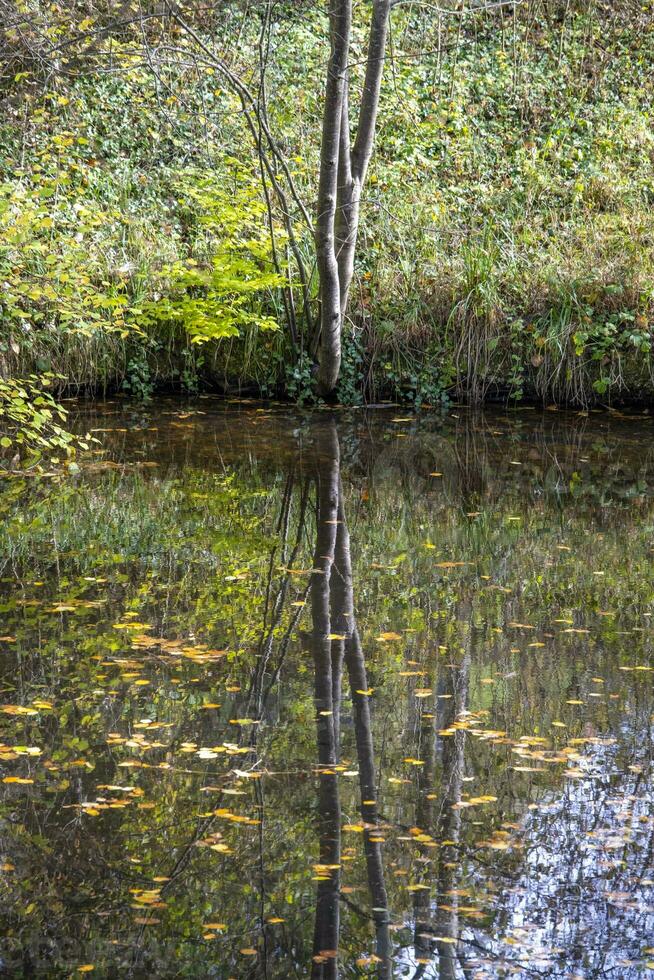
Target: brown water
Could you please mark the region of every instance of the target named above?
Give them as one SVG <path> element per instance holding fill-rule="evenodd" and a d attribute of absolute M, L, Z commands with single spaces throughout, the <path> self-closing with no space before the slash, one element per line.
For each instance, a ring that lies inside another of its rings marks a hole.
<path fill-rule="evenodd" d="M 412 417 L 397 409 L 314 414 L 201 399 L 191 404 L 72 406 L 79 429 L 93 428 L 103 447 L 73 475 L 5 479 L 0 488 L 0 976 L 190 977 L 639 978 L 654 972 L 654 835 L 652 650 L 654 483 L 651 419 L 531 411 L 476 415 L 461 409 Z"/>

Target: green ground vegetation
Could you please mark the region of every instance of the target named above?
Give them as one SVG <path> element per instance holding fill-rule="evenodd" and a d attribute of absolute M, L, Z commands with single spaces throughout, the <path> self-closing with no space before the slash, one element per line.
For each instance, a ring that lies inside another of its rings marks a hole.
<path fill-rule="evenodd" d="M 529 2 L 449 14 L 407 2 L 395 9 L 377 140 L 365 202 L 339 395 L 349 405 L 389 397 L 421 406 L 453 397 L 531 399 L 577 404 L 651 398 L 654 388 L 651 361 L 654 166 L 652 3 Z M 318 304 L 310 233 L 297 221 L 294 242 L 262 191 L 260 163 L 236 96 L 173 28 L 132 25 L 102 36 L 103 58 L 83 42 L 102 20 L 89 6 L 90 15 L 39 14 L 57 41 L 86 53 L 57 70 L 38 58 L 9 18 L 3 36 L 2 120 L 0 132 L 0 377 L 18 378 L 52 372 L 74 391 L 122 390 L 146 398 L 158 386 L 252 390 L 306 401 L 314 397 L 310 353 L 302 346 L 303 311 Z M 289 196 L 290 177 L 310 211 L 315 198 L 326 31 L 324 12 L 274 4 L 266 73 L 268 117 L 289 169 L 276 177 Z M 245 77 L 257 61 L 263 3 L 247 17 L 234 1 L 210 25 L 198 15 L 193 26 Z M 287 275 L 291 278 L 300 338 L 293 351 L 289 345 Z M 307 306 L 300 295 L 291 245 L 304 260 L 309 278 Z M 153 34 L 144 54 L 143 35 L 156 30 L 162 52 L 152 64 Z M 360 82 L 361 64 L 352 65 L 353 84 Z"/>

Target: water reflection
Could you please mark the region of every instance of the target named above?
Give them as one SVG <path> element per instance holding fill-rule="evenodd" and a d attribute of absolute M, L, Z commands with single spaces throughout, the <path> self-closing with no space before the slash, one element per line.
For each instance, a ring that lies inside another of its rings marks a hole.
<path fill-rule="evenodd" d="M 462 812 L 460 808 L 465 774 L 465 729 L 456 727 L 457 721 L 466 717 L 468 680 L 471 658 L 469 649 L 465 649 L 459 663 L 447 665 L 434 686 L 437 693 L 431 712 L 423 712 L 420 759 L 423 763 L 418 776 L 418 801 L 416 807 L 416 825 L 441 844 L 431 862 L 436 884 L 436 909 L 427 888 L 414 891 L 414 950 L 416 961 L 415 978 L 423 976 L 437 953 L 439 976 L 446 978 L 457 978 L 457 944 L 460 926 L 458 911 L 459 899 L 457 891 Z M 441 762 L 440 794 L 432 792 L 436 780 L 436 760 L 439 755 Z"/>
<path fill-rule="evenodd" d="M 340 446 L 335 422 L 331 421 L 318 426 L 315 443 L 316 523 L 316 542 L 311 583 L 312 645 L 314 662 L 318 757 L 319 761 L 320 865 L 314 936 L 312 975 L 317 978 L 337 977 L 341 852 L 341 813 L 337 768 L 340 758 L 340 743 L 343 667 L 345 662 L 351 693 L 361 802 L 360 807 L 367 877 L 376 936 L 376 957 L 379 977 L 390 977 L 392 944 L 390 940 L 388 902 L 385 885 L 377 800 L 377 788 L 369 698 L 370 694 L 365 662 L 355 616 L 353 574 L 343 489 L 340 471 Z"/>
<path fill-rule="evenodd" d="M 111 453 L 86 466 L 79 481 L 10 482 L 2 490 L 0 613 L 0 884 L 3 972 L 10 976 L 68 976 L 86 964 L 98 976 L 377 977 L 635 977 L 648 970 L 654 926 L 654 852 L 652 644 L 654 503 L 648 422 L 524 415 L 405 418 L 394 413 L 302 416 L 286 410 L 222 409 L 202 401 L 185 411 L 171 403 L 133 412 L 113 405 L 89 424 L 103 432 Z"/>

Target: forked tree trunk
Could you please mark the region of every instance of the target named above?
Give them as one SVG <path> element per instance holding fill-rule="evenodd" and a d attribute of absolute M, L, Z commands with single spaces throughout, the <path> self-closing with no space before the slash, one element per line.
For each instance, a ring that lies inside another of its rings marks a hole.
<path fill-rule="evenodd" d="M 360 214 L 360 203 L 374 142 L 391 4 L 391 0 L 373 0 L 366 70 L 354 145 L 350 146 L 350 118 L 348 64 L 352 22 L 352 0 L 330 0 L 330 49 L 324 105 L 316 231 L 316 250 L 321 306 L 319 329 L 318 386 L 321 395 L 328 397 L 333 394 L 340 372 L 342 331 L 353 273 Z"/>

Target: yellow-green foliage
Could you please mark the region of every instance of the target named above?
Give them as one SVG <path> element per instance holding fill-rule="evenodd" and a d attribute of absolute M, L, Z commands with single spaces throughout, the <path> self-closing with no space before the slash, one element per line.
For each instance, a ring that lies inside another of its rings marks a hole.
<path fill-rule="evenodd" d="M 92 437 L 87 434 L 87 441 L 71 434 L 65 427 L 67 414 L 65 409 L 55 401 L 48 389 L 54 379 L 49 375 L 39 376 L 33 375 L 20 380 L 0 378 L 0 468 L 4 468 L 7 463 L 21 463 L 28 466 L 37 465 L 46 453 L 50 462 L 59 463 L 60 459 L 74 455 L 77 447 L 87 450 Z"/>
<path fill-rule="evenodd" d="M 270 265 L 270 238 L 265 222 L 265 206 L 243 167 L 235 160 L 227 160 L 227 164 L 237 179 L 233 192 L 217 187 L 215 174 L 198 172 L 184 173 L 178 203 L 190 220 L 196 219 L 198 227 L 197 249 L 205 260 L 189 257 L 162 267 L 161 276 L 165 294 L 160 298 L 147 300 L 131 311 L 131 323 L 156 329 L 160 325 L 177 325 L 187 332 L 192 343 L 197 344 L 212 340 L 238 336 L 244 327 L 254 327 L 264 330 L 278 330 L 279 322 L 261 310 L 256 297 L 281 286 L 284 280 Z"/>
<path fill-rule="evenodd" d="M 22 153 L 22 165 L 6 173 L 0 188 L 0 276 L 4 285 L 0 301 L 0 372 L 4 355 L 5 371 L 49 367 L 51 353 L 59 370 L 68 366 L 59 346 L 62 336 L 73 351 L 84 337 L 88 348 L 100 338 L 107 349 L 118 350 L 110 336 L 136 344 L 147 343 L 144 327 L 154 336 L 173 328 L 190 343 L 235 334 L 246 325 L 268 330 L 278 324 L 265 311 L 262 299 L 279 286 L 279 277 L 272 267 L 270 238 L 254 164 L 215 152 L 211 170 L 174 158 L 171 166 L 157 164 L 152 155 L 163 133 L 148 124 L 152 93 L 148 74 L 132 70 L 123 78 L 81 80 L 69 95 L 24 95 L 29 112 L 24 132 L 11 125 L 3 130 L 10 164 Z M 123 124 L 104 118 L 93 101 L 100 98 L 117 109 Z"/>
<path fill-rule="evenodd" d="M 529 1 L 450 17 L 424 5 L 400 4 L 393 12 L 393 48 L 383 85 L 379 130 L 364 203 L 340 394 L 347 400 L 386 393 L 415 402 L 434 401 L 449 391 L 479 396 L 490 391 L 578 402 L 654 393 L 650 363 L 651 325 L 654 320 L 654 136 L 654 33 L 651 3 L 619 5 L 614 14 L 598 0 L 570 4 Z M 0 127 L 0 271 L 3 279 L 0 374 L 52 367 L 82 386 L 114 385 L 136 371 L 145 384 L 187 378 L 193 337 L 211 341 L 205 369 L 228 381 L 285 386 L 295 396 L 310 393 L 311 373 L 306 357 L 289 372 L 284 333 L 260 335 L 285 315 L 270 250 L 256 147 L 237 98 L 187 35 L 177 30 L 154 75 L 143 56 L 143 34 L 137 24 L 111 38 L 112 72 L 92 39 L 102 21 L 42 9 L 38 26 L 70 41 L 71 72 L 47 88 L 31 61 L 7 86 L 9 111 Z M 266 101 L 271 128 L 309 211 L 315 198 L 325 55 L 325 19 L 319 7 L 298 13 L 294 4 L 276 4 L 268 58 Z M 200 16 L 193 24 L 251 83 L 259 54 L 260 19 L 227 0 L 213 23 Z M 356 7 L 352 71 L 353 111 L 363 82 L 366 4 Z M 310 276 L 309 300 L 317 310 L 312 237 L 301 221 L 296 224 L 297 246 Z M 282 273 L 292 257 L 277 210 L 272 214 Z M 276 176 L 297 215 L 284 172 Z"/>

